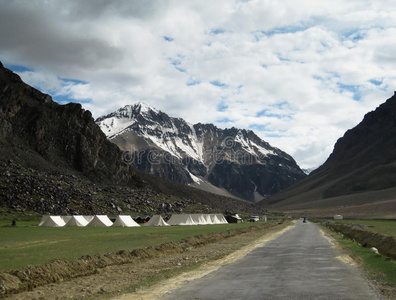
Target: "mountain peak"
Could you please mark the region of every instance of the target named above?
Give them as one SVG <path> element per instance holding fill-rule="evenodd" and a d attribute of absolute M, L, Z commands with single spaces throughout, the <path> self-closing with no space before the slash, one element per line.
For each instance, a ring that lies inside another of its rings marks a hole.
<path fill-rule="evenodd" d="M 131 105 L 126 105 L 116 111 L 105 116 L 100 117 L 95 121 L 101 128 L 108 138 L 113 138 L 127 128 L 137 122 L 138 123 L 142 122 L 142 120 L 147 120 L 149 121 L 156 118 L 161 112 L 154 108 L 148 105 L 143 102 L 138 102 Z"/>
<path fill-rule="evenodd" d="M 158 110 L 150 106 L 143 102 L 140 101 L 130 106 L 132 108 L 137 112 L 141 114 L 143 113 L 143 114 L 148 112 L 153 111 L 157 113 L 159 112 Z"/>
<path fill-rule="evenodd" d="M 143 102 L 137 102 L 137 103 L 130 105 L 126 105 L 122 108 L 121 108 L 114 112 L 106 116 L 106 117 L 113 116 L 117 116 L 120 118 L 126 118 L 131 119 L 138 116 L 139 115 L 146 115 L 151 112 L 158 114 L 159 112 L 158 110 L 148 105 Z"/>
<path fill-rule="evenodd" d="M 202 188 L 207 188 L 212 185 L 224 192 L 253 201 L 261 199 L 265 196 L 286 188 L 296 181 L 306 176 L 289 155 L 273 147 L 261 139 L 251 131 L 235 128 L 221 130 L 212 124 L 190 124 L 183 119 L 170 117 L 165 113 L 157 110 L 141 102 L 123 108 L 108 116 L 98 119 L 97 123 L 110 140 L 126 151 L 133 149 L 139 157 L 132 155 L 136 160 L 132 162 L 136 168 L 161 176 L 165 178 L 188 184 L 195 184 Z"/>

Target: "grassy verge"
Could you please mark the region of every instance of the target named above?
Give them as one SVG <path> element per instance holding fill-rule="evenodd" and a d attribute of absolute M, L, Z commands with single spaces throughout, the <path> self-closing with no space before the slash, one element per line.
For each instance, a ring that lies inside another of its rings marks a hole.
<path fill-rule="evenodd" d="M 364 220 L 358 219 L 360 220 L 337 220 L 333 222 L 336 224 L 360 224 L 368 226 L 368 230 L 379 233 L 390 235 L 396 237 L 396 221 L 392 220 Z"/>
<path fill-rule="evenodd" d="M 325 225 L 324 228 L 338 243 L 359 265 L 364 271 L 367 277 L 375 284 L 382 295 L 389 299 L 395 299 L 396 295 L 396 261 L 394 260 L 389 261 L 385 260 L 386 257 L 382 255 L 376 255 L 371 252 L 369 248 L 364 248 L 358 243 L 348 238 L 341 234 L 338 234 L 330 230 Z M 357 223 L 356 220 L 352 223 Z"/>
<path fill-rule="evenodd" d="M 226 224 L 222 225 L 193 226 L 151 227 L 130 228 L 108 227 L 110 228 L 88 227 L 67 227 L 61 228 L 37 227 L 38 220 L 18 220 L 16 228 L 11 226 L 9 220 L 2 219 L 0 223 L 0 271 L 4 271 L 21 268 L 30 265 L 41 265 L 55 259 L 73 260 L 85 255 L 103 254 L 120 250 L 132 250 L 160 244 L 172 241 L 177 241 L 187 237 L 199 235 L 226 231 L 230 229 L 249 227 L 256 224 L 252 223 Z"/>

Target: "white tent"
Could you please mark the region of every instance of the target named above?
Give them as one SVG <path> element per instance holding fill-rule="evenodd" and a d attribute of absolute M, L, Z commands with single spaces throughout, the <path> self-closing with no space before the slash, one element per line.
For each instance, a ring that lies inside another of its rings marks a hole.
<path fill-rule="evenodd" d="M 341 215 L 334 215 L 334 219 L 338 220 L 342 220 L 343 218 L 343 216 Z"/>
<path fill-rule="evenodd" d="M 87 226 L 105 227 L 108 227 L 112 225 L 113 224 L 111 220 L 106 216 L 108 215 L 95 215 L 91 221 L 89 222 Z"/>
<path fill-rule="evenodd" d="M 222 224 L 218 218 L 216 214 L 212 214 L 210 215 L 212 222 L 212 224 Z"/>
<path fill-rule="evenodd" d="M 146 226 L 169 226 L 171 225 L 164 221 L 161 215 L 154 215 L 148 222 L 143 225 Z"/>
<path fill-rule="evenodd" d="M 206 219 L 203 214 L 191 214 L 191 217 L 194 222 L 198 225 L 206 225 L 207 223 Z"/>
<path fill-rule="evenodd" d="M 223 214 L 216 214 L 216 216 L 222 225 L 223 224 L 228 224 L 228 223 Z"/>
<path fill-rule="evenodd" d="M 140 225 L 134 221 L 131 217 L 132 216 L 126 215 L 118 215 L 116 219 L 112 226 L 117 227 L 140 227 Z"/>
<path fill-rule="evenodd" d="M 172 215 L 168 222 L 169 225 L 197 225 L 193 220 L 190 214 L 181 214 L 179 215 Z"/>
<path fill-rule="evenodd" d="M 203 215 L 206 221 L 206 224 L 213 224 L 212 221 L 211 216 L 209 214 L 205 214 Z"/>
<path fill-rule="evenodd" d="M 61 217 L 66 224 L 68 223 L 68 221 L 73 217 L 70 215 L 68 216 L 61 216 Z"/>
<path fill-rule="evenodd" d="M 83 217 L 87 220 L 88 224 L 90 221 L 93 221 L 91 220 L 95 217 L 91 215 L 84 215 Z"/>
<path fill-rule="evenodd" d="M 46 227 L 62 227 L 66 224 L 60 216 L 43 216 L 43 217 L 39 225 L 39 226 Z"/>
<path fill-rule="evenodd" d="M 49 215 L 45 215 L 43 216 L 42 217 L 42 218 L 39 224 L 39 226 L 42 226 L 47 220 L 50 216 Z"/>
<path fill-rule="evenodd" d="M 89 222 L 82 216 L 81 215 L 77 215 L 75 216 L 71 216 L 71 217 L 68 222 L 67 222 L 65 226 L 75 226 L 82 227 L 87 226 Z"/>

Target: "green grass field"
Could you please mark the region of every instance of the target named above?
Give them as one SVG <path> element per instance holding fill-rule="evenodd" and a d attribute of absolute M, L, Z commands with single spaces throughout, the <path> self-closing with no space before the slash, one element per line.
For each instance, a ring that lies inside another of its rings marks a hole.
<path fill-rule="evenodd" d="M 254 225 L 254 223 L 247 223 L 215 225 L 186 226 L 125 228 L 115 227 L 64 227 L 60 228 L 42 227 L 38 227 L 39 219 L 28 221 L 17 221 L 17 226 L 12 228 L 10 218 L 3 218 L 0 222 L 0 271 L 25 267 L 29 265 L 40 265 L 55 259 L 61 259 L 70 260 L 77 259 L 84 255 L 103 254 L 120 250 L 131 250 L 159 244 L 172 241 L 176 241 L 191 236 L 216 232 L 221 232 L 231 229 L 248 227 Z"/>
<path fill-rule="evenodd" d="M 396 237 L 396 221 L 392 220 L 335 220 L 334 222 L 337 224 L 347 224 L 351 223 L 356 224 L 361 224 L 369 226 L 368 230 L 369 230 L 380 233 L 390 235 Z"/>

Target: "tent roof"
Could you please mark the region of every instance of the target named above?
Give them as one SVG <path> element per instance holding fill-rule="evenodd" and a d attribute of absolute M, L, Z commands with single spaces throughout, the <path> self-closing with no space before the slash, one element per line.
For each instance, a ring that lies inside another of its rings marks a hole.
<path fill-rule="evenodd" d="M 228 222 L 224 216 L 223 214 L 216 214 L 216 216 L 222 225 L 223 224 L 228 224 Z"/>
<path fill-rule="evenodd" d="M 93 226 L 104 227 L 108 227 L 112 225 L 113 224 L 111 220 L 106 216 L 108 215 L 95 215 L 93 219 L 89 222 L 87 226 Z"/>
<path fill-rule="evenodd" d="M 173 225 L 197 225 L 193 220 L 190 214 L 180 214 L 178 215 L 172 215 L 168 222 L 168 224 Z"/>
<path fill-rule="evenodd" d="M 65 226 L 76 226 L 83 227 L 88 225 L 88 221 L 83 217 L 85 216 L 78 215 L 76 216 L 71 216 L 70 220 L 67 222 Z"/>
<path fill-rule="evenodd" d="M 46 227 L 62 227 L 66 224 L 60 216 L 45 216 L 46 218 L 43 217 L 42 220 L 42 222 L 40 222 L 39 226 Z M 44 218 L 44 222 L 43 220 Z"/>
<path fill-rule="evenodd" d="M 118 215 L 116 219 L 112 226 L 117 227 L 140 227 L 140 225 L 134 221 L 131 217 L 132 216 L 126 215 Z"/>
<path fill-rule="evenodd" d="M 198 225 L 206 225 L 207 223 L 207 221 L 203 214 L 192 214 L 190 215 L 193 221 Z"/>
<path fill-rule="evenodd" d="M 164 221 L 161 215 L 154 215 L 148 222 L 143 225 L 146 226 L 169 226 L 171 225 Z"/>

